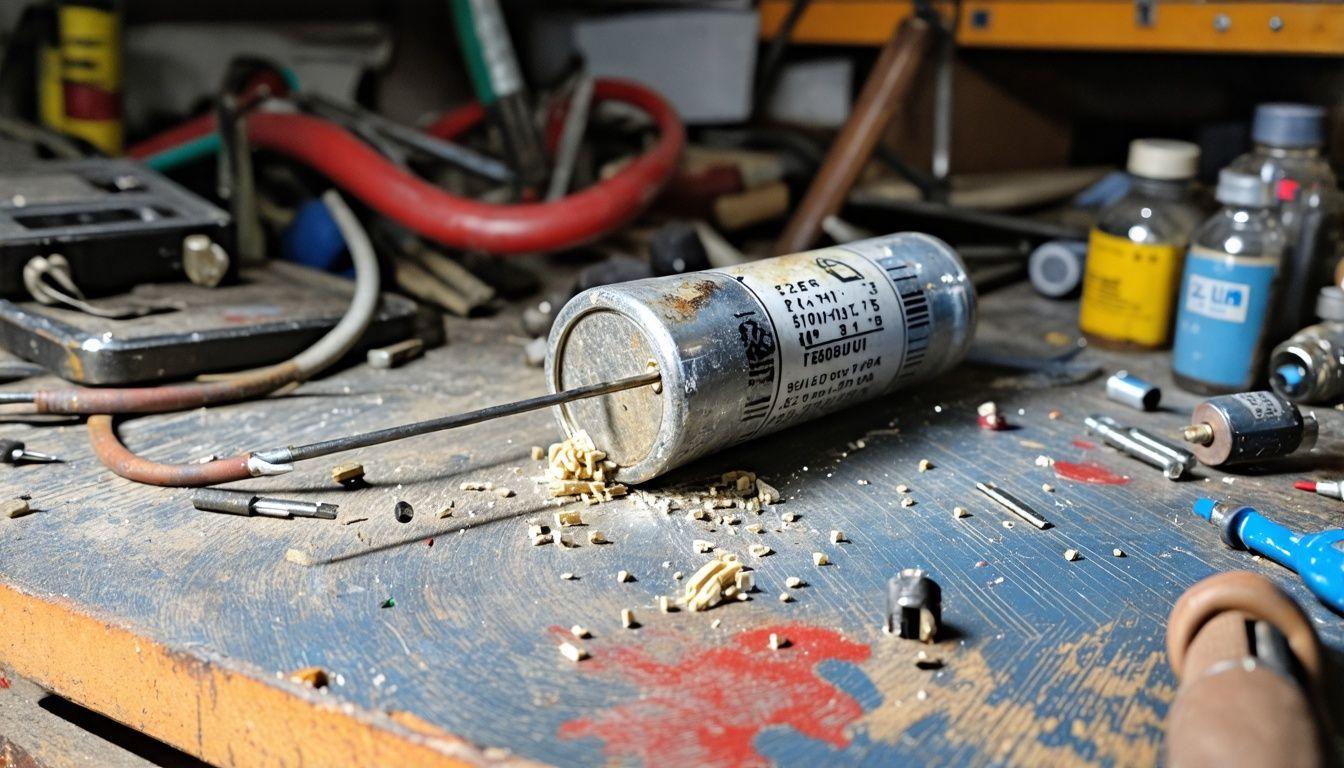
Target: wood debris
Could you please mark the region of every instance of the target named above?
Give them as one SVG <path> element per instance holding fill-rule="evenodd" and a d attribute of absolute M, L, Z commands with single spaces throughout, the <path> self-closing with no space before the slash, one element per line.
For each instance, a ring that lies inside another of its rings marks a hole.
<path fill-rule="evenodd" d="M 580 510 L 563 510 L 555 512 L 554 516 L 555 523 L 559 527 L 565 527 L 580 526 L 584 524 Z"/>
<path fill-rule="evenodd" d="M 714 543 L 706 540 L 696 539 L 693 542 L 693 550 L 697 553 L 707 553 L 713 551 L 715 547 Z"/>
<path fill-rule="evenodd" d="M 587 433 L 581 430 L 561 443 L 552 444 L 547 451 L 549 485 L 548 490 L 550 497 L 555 498 L 577 496 L 590 505 L 606 502 L 628 494 L 627 486 L 612 482 L 618 468 L 615 463 L 607 460 L 605 452 L 596 449 Z"/>
<path fill-rule="evenodd" d="M 862 486 L 866 486 L 870 485 L 870 481 L 865 479 L 860 479 L 856 481 L 858 485 Z"/>
<path fill-rule="evenodd" d="M 570 632 L 575 637 L 582 639 L 590 637 L 590 633 L 588 629 L 580 625 L 571 625 Z"/>
<path fill-rule="evenodd" d="M 934 466 L 930 460 L 926 459 L 921 459 L 918 464 L 918 471 L 922 473 L 927 471 Z"/>
<path fill-rule="evenodd" d="M 848 541 L 845 534 L 839 530 L 830 530 L 830 540 L 832 544 L 837 544 Z"/>
<path fill-rule="evenodd" d="M 638 626 L 634 613 L 631 609 L 622 609 L 620 615 L 622 626 L 628 629 L 634 628 Z"/>
<path fill-rule="evenodd" d="M 768 505 L 780 503 L 782 497 L 779 491 L 773 486 L 759 479 L 756 480 L 757 498 L 762 504 Z"/>
<path fill-rule="evenodd" d="M 1002 521 L 1002 526 L 1007 529 L 1010 529 L 1016 526 L 1014 522 L 1015 521 L 1007 520 Z"/>
<path fill-rule="evenodd" d="M 307 567 L 313 565 L 313 559 L 307 552 L 294 548 L 289 548 L 285 554 L 285 559 L 289 562 L 301 566 Z"/>
<path fill-rule="evenodd" d="M 1063 555 L 1065 560 L 1070 562 L 1080 560 L 1080 553 L 1075 549 L 1066 549 Z"/>
<path fill-rule="evenodd" d="M 556 532 L 552 534 L 553 542 L 557 548 L 564 549 L 572 548 L 575 546 L 571 535 L 567 533 Z"/>
<path fill-rule="evenodd" d="M 717 619 L 717 618 L 712 621 L 710 625 L 712 629 L 716 629 L 720 627 L 722 623 L 721 619 Z"/>
<path fill-rule="evenodd" d="M 626 583 L 634 581 L 634 577 L 626 570 L 620 570 L 617 575 L 617 581 L 621 583 Z"/>
<path fill-rule="evenodd" d="M 813 552 L 812 557 L 815 566 L 825 566 L 829 564 L 829 559 L 827 554 L 823 552 Z"/>
<path fill-rule="evenodd" d="M 609 540 L 607 539 L 602 531 L 591 531 L 588 536 L 589 543 L 593 545 L 599 545 L 609 543 Z"/>
<path fill-rule="evenodd" d="M 754 580 L 754 571 L 740 570 L 735 574 L 734 581 L 734 585 L 739 593 L 749 593 L 753 591 L 755 587 Z"/>
<path fill-rule="evenodd" d="M 756 534 L 760 534 L 764 532 L 764 525 L 759 523 L 755 523 L 746 526 L 746 530 L 752 533 Z"/>
<path fill-rule="evenodd" d="M 767 545 L 761 544 L 753 544 L 748 547 L 748 551 L 753 557 L 762 558 L 767 556 L 773 553 L 773 549 Z"/>
<path fill-rule="evenodd" d="M 553 535 L 549 533 L 538 533 L 530 534 L 530 539 L 532 546 L 540 546 L 552 543 L 553 541 Z"/>
<path fill-rule="evenodd" d="M 572 644 L 566 641 L 559 644 L 559 651 L 563 656 L 573 662 L 578 662 L 589 657 L 587 651 Z"/>
<path fill-rule="evenodd" d="M 577 579 L 577 577 L 574 573 L 570 572 L 562 572 L 559 577 L 563 580 L 571 581 Z"/>
<path fill-rule="evenodd" d="M 908 485 L 902 483 L 897 485 L 895 489 L 898 493 L 908 493 L 910 489 Z"/>
<path fill-rule="evenodd" d="M 340 464 L 331 469 L 331 476 L 333 481 L 339 484 L 347 486 L 352 486 L 360 484 L 364 480 L 365 474 L 365 470 L 362 464 L 354 462 Z"/>
<path fill-rule="evenodd" d="M 797 521 L 799 517 L 797 513 L 790 511 L 781 514 L 781 520 L 786 523 L 791 523 Z"/>
<path fill-rule="evenodd" d="M 1113 557 L 1121 558 L 1126 556 L 1124 551 L 1119 548 L 1114 548 L 1112 552 Z"/>
<path fill-rule="evenodd" d="M 954 508 L 953 513 L 953 517 L 959 519 L 965 518 L 969 516 L 969 512 L 963 507 L 958 506 Z"/>
<path fill-rule="evenodd" d="M 27 500 L 21 499 L 9 499 L 0 502 L 0 514 L 7 518 L 18 518 L 30 514 L 32 510 Z"/>
<path fill-rule="evenodd" d="M 1054 486 L 1048 483 L 1044 483 L 1041 487 L 1043 492 L 1051 493 L 1055 491 Z"/>
<path fill-rule="evenodd" d="M 787 603 L 792 602 L 794 599 L 790 593 L 786 592 L 783 592 L 779 594 L 778 598 L 780 602 Z"/>
<path fill-rule="evenodd" d="M 912 497 L 906 496 L 901 499 L 900 504 L 903 507 L 908 507 L 913 506 L 916 502 Z"/>
<path fill-rule="evenodd" d="M 498 497 L 503 498 L 509 498 L 515 495 L 513 490 L 506 488 L 501 487 L 495 489 L 494 492 Z"/>
<path fill-rule="evenodd" d="M 494 490 L 494 485 L 492 482 L 472 481 L 468 481 L 460 484 L 459 489 L 463 491 L 490 491 Z"/>
<path fill-rule="evenodd" d="M 793 577 L 787 577 L 785 583 L 786 587 L 793 589 L 803 587 L 804 581 L 800 578 L 795 576 Z"/>
<path fill-rule="evenodd" d="M 531 446 L 531 458 L 538 461 L 545 460 L 547 457 L 546 451 L 540 446 Z"/>
<path fill-rule="evenodd" d="M 706 610 L 720 603 L 725 597 L 725 592 L 731 587 L 737 592 L 735 585 L 737 574 L 742 571 L 743 566 L 736 556 L 724 553 L 706 563 L 689 578 L 683 592 L 683 601 L 687 609 L 693 612 Z"/>
<path fill-rule="evenodd" d="M 665 596 L 659 596 L 657 600 L 659 609 L 663 613 L 669 613 L 674 611 L 675 607 L 670 598 L 664 595 Z"/>
<path fill-rule="evenodd" d="M 674 580 L 680 580 L 684 578 L 684 574 L 680 571 L 675 571 L 673 575 Z"/>
<path fill-rule="evenodd" d="M 776 633 L 770 633 L 768 640 L 768 645 L 771 650 L 777 650 L 786 647 L 790 644 L 788 639 Z"/>
<path fill-rule="evenodd" d="M 442 519 L 453 516 L 456 501 L 450 500 L 441 507 L 438 513 L 438 518 Z"/>

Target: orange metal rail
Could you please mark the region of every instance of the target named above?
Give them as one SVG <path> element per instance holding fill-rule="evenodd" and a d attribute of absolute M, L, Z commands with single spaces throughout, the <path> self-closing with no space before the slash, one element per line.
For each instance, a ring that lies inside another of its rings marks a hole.
<path fill-rule="evenodd" d="M 1344 4 L 1329 2 L 1190 2 L 1183 0 L 970 0 L 963 3 L 957 35 L 960 46 L 984 48 L 1075 49 L 1106 51 L 1157 51 L 1214 53 L 1344 55 Z M 801 43 L 879 46 L 886 41 L 895 25 L 912 13 L 913 4 L 904 0 L 814 0 L 797 23 L 792 39 Z M 791 0 L 761 0 L 761 37 L 773 37 L 787 12 Z M 934 6 L 946 9 L 951 5 L 942 1 Z"/>

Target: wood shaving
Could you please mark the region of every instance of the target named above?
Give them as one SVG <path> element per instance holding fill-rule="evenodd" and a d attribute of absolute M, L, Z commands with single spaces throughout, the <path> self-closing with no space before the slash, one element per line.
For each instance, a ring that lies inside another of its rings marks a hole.
<path fill-rule="evenodd" d="M 438 513 L 438 518 L 443 519 L 453 516 L 455 507 L 455 501 L 450 500 L 441 507 Z"/>
<path fill-rule="evenodd" d="M 687 609 L 693 612 L 706 610 L 718 604 L 724 599 L 726 590 L 735 585 L 736 577 L 742 570 L 742 563 L 734 557 L 722 555 L 706 563 L 689 578 L 683 591 L 683 601 Z"/>
<path fill-rule="evenodd" d="M 903 507 L 908 507 L 912 506 L 917 502 L 912 498 L 907 496 L 901 499 L 900 504 Z"/>
<path fill-rule="evenodd" d="M 545 460 L 547 456 L 545 449 L 540 446 L 531 446 L 531 459 L 540 461 Z"/>
<path fill-rule="evenodd" d="M 618 468 L 616 464 L 608 460 L 605 452 L 596 449 L 586 432 L 580 431 L 563 442 L 550 445 L 547 454 L 549 483 L 549 495 L 553 498 L 558 498 L 578 495 L 589 505 L 605 502 L 629 494 L 626 486 L 611 482 Z"/>
<path fill-rule="evenodd" d="M 498 497 L 503 498 L 509 498 L 515 495 L 513 490 L 506 488 L 496 488 L 494 492 Z"/>
<path fill-rule="evenodd" d="M 778 650 L 782 648 L 787 647 L 790 643 L 788 639 L 776 633 L 770 633 L 768 640 L 768 645 L 771 650 Z"/>
<path fill-rule="evenodd" d="M 767 545 L 761 544 L 753 544 L 748 547 L 748 551 L 753 557 L 762 558 L 767 556 L 773 553 L 773 549 Z"/>
<path fill-rule="evenodd" d="M 790 593 L 786 592 L 779 593 L 778 599 L 780 602 L 787 603 L 792 602 L 794 599 Z"/>
<path fill-rule="evenodd" d="M 553 541 L 553 536 L 548 533 L 537 533 L 530 536 L 532 546 L 540 546 L 552 543 Z"/>
<path fill-rule="evenodd" d="M 786 587 L 793 589 L 802 587 L 804 584 L 803 579 L 796 577 L 787 577 L 785 583 Z"/>
<path fill-rule="evenodd" d="M 953 513 L 953 517 L 959 519 L 965 518 L 969 516 L 969 512 L 963 507 L 958 506 L 954 508 Z"/>
<path fill-rule="evenodd" d="M 757 496 L 758 500 L 763 504 L 767 505 L 780 503 L 782 497 L 779 491 L 773 486 L 759 479 L 756 480 Z"/>
<path fill-rule="evenodd" d="M 609 541 L 601 531 L 593 531 L 589 533 L 588 538 L 589 543 L 593 545 L 599 545 L 608 543 Z"/>
<path fill-rule="evenodd" d="M 675 610 L 675 607 L 668 596 L 658 596 L 658 604 L 659 610 L 663 613 L 669 613 Z"/>
<path fill-rule="evenodd" d="M 755 523 L 746 526 L 746 530 L 752 533 L 756 534 L 760 534 L 764 532 L 764 525 L 759 523 Z"/>
<path fill-rule="evenodd" d="M 897 485 L 895 489 L 898 493 L 908 493 L 910 489 L 908 485 L 902 483 Z"/>
<path fill-rule="evenodd" d="M 755 586 L 754 581 L 754 571 L 741 570 L 736 573 L 734 579 L 734 585 L 739 593 L 749 593 L 753 591 Z"/>
<path fill-rule="evenodd" d="M 697 540 L 693 540 L 693 550 L 698 553 L 707 553 L 713 551 L 715 547 L 714 543 L 706 540 L 695 539 Z"/>
<path fill-rule="evenodd" d="M 364 479 L 365 475 L 365 470 L 363 464 L 352 462 L 338 465 L 331 469 L 331 477 L 334 482 L 343 485 L 353 485 L 358 483 Z"/>
<path fill-rule="evenodd" d="M 1080 560 L 1080 553 L 1075 549 L 1066 549 L 1063 555 L 1065 560 L 1070 562 Z"/>
<path fill-rule="evenodd" d="M 918 471 L 922 473 L 927 471 L 935 466 L 927 459 L 921 459 L 918 464 Z"/>
<path fill-rule="evenodd" d="M 796 521 L 799 519 L 799 515 L 795 512 L 789 511 L 781 514 L 781 520 L 786 523 L 791 523 Z"/>
<path fill-rule="evenodd" d="M 590 637 L 590 633 L 588 629 L 578 624 L 571 626 L 570 631 L 573 636 L 581 639 Z"/>
<path fill-rule="evenodd" d="M 574 573 L 570 572 L 562 572 L 559 577 L 563 580 L 571 581 L 577 579 L 577 577 Z"/>
<path fill-rule="evenodd" d="M 472 481 L 460 483 L 459 489 L 463 491 L 490 491 L 494 490 L 494 485 L 492 482 Z"/>
<path fill-rule="evenodd" d="M 631 609 L 622 609 L 620 615 L 622 626 L 627 629 L 634 628 L 638 626 L 634 613 Z"/>
<path fill-rule="evenodd" d="M 313 565 L 313 559 L 307 552 L 293 548 L 289 548 L 285 554 L 285 559 L 289 562 L 301 566 L 307 567 Z"/>
<path fill-rule="evenodd" d="M 620 570 L 617 575 L 617 581 L 622 583 L 626 583 L 630 582 L 634 580 L 632 575 L 628 571 L 624 570 Z"/>
<path fill-rule="evenodd" d="M 584 524 L 580 510 L 563 510 L 555 512 L 554 516 L 555 523 L 559 527 L 565 527 L 580 526 Z"/>
<path fill-rule="evenodd" d="M 1126 556 L 1125 552 L 1119 548 L 1114 548 L 1112 552 L 1113 557 L 1121 558 Z"/>
<path fill-rule="evenodd" d="M 566 658 L 573 662 L 578 662 L 589 657 L 587 651 L 572 644 L 566 641 L 561 643 L 559 647 L 560 653 Z"/>
<path fill-rule="evenodd" d="M 837 544 L 848 541 L 845 534 L 839 530 L 830 530 L 830 540 L 832 544 Z"/>
<path fill-rule="evenodd" d="M 829 559 L 827 554 L 823 552 L 813 552 L 812 557 L 815 566 L 825 566 L 829 564 Z"/>
<path fill-rule="evenodd" d="M 717 618 L 712 621 L 710 625 L 712 629 L 716 629 L 720 627 L 722 623 L 721 619 L 717 619 Z"/>
<path fill-rule="evenodd" d="M 1046 483 L 1041 486 L 1043 492 L 1051 493 L 1055 491 L 1055 487 L 1048 483 Z"/>

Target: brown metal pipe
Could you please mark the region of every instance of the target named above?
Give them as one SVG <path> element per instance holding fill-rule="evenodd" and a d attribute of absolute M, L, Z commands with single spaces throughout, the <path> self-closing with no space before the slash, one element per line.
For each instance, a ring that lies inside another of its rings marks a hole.
<path fill-rule="evenodd" d="M 1319 641 L 1310 622 L 1297 604 L 1265 577 L 1249 572 L 1221 573 L 1197 583 L 1179 599 L 1168 621 L 1168 655 L 1180 684 L 1167 718 L 1166 763 L 1175 768 L 1212 768 L 1230 765 L 1266 765 L 1313 768 L 1329 764 L 1317 697 L 1291 677 L 1257 659 L 1250 628 L 1262 620 L 1282 633 L 1313 688 L 1319 685 L 1322 659 Z"/>
<path fill-rule="evenodd" d="M 116 435 L 112 415 L 94 415 L 88 419 L 88 429 L 92 448 L 96 456 L 104 465 L 123 478 L 150 485 L 174 487 L 199 487 L 245 479 L 252 476 L 248 466 L 249 453 L 199 464 L 164 464 L 141 458 L 125 447 Z"/>
<path fill-rule="evenodd" d="M 893 116 L 905 104 L 933 36 L 933 29 L 929 23 L 917 17 L 911 17 L 901 24 L 881 52 L 859 95 L 849 118 L 831 146 L 821 168 L 775 246 L 776 255 L 805 251 L 813 246 L 821 232 L 822 221 L 838 212 Z"/>
<path fill-rule="evenodd" d="M 225 380 L 162 386 L 126 388 L 99 388 L 77 387 L 37 392 L 34 402 L 38 413 L 90 415 L 99 414 L 140 414 L 172 412 L 260 397 L 300 378 L 300 368 L 292 362 L 288 362 Z"/>

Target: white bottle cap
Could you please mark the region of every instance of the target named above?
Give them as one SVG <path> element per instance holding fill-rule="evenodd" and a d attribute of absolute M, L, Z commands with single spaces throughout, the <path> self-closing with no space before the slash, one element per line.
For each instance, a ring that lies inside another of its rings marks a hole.
<path fill-rule="evenodd" d="M 1181 180 L 1193 178 L 1196 174 L 1200 153 L 1199 147 L 1191 143 L 1177 140 L 1161 139 L 1140 139 L 1130 142 L 1127 167 L 1128 172 L 1139 177 L 1162 180 Z"/>

